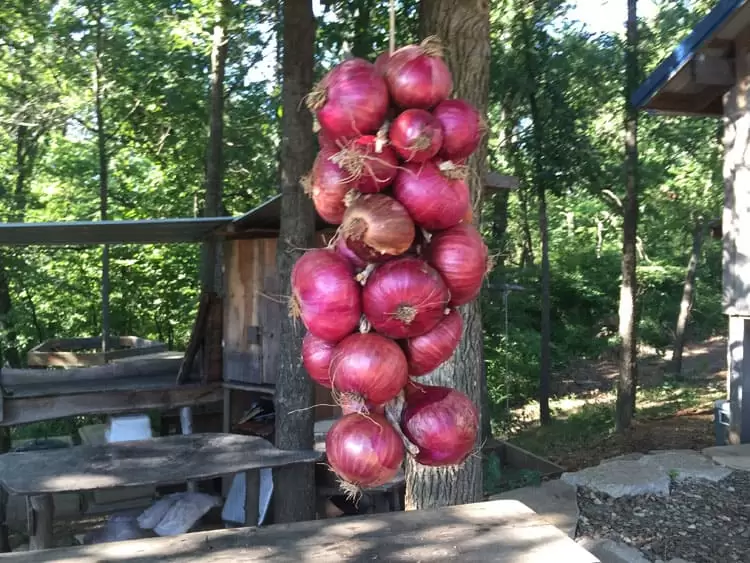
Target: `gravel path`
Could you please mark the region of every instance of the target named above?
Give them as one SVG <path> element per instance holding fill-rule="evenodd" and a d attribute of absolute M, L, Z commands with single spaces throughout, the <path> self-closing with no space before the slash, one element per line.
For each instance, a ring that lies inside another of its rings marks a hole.
<path fill-rule="evenodd" d="M 583 489 L 578 490 L 580 516 L 577 535 L 611 539 L 637 548 L 651 561 L 668 561 L 673 558 L 681 558 L 693 563 L 750 562 L 750 472 L 735 472 L 723 480 L 713 483 L 706 481 L 693 481 L 673 482 L 670 497 L 639 496 L 615 499 Z"/>

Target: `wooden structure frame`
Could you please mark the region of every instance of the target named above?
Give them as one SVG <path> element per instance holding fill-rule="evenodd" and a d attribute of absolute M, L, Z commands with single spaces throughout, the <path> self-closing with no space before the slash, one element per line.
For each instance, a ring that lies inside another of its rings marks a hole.
<path fill-rule="evenodd" d="M 109 337 L 109 344 L 106 348 L 102 346 L 102 337 L 48 339 L 31 349 L 27 354 L 27 364 L 31 367 L 79 367 L 103 365 L 113 360 L 128 358 L 159 353 L 167 351 L 167 345 L 163 343 L 133 336 Z M 91 352 L 85 350 L 98 350 Z"/>
<path fill-rule="evenodd" d="M 729 443 L 750 443 L 750 165 L 745 156 L 750 148 L 750 0 L 720 0 L 714 9 L 697 24 L 689 36 L 664 60 L 635 92 L 631 100 L 634 106 L 658 114 L 722 117 L 724 125 L 724 207 L 721 226 L 723 245 L 722 307 L 729 320 L 727 392 L 731 407 Z"/>

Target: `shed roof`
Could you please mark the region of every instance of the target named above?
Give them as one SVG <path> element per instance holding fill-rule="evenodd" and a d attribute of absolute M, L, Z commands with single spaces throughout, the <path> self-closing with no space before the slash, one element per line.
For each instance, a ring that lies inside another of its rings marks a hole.
<path fill-rule="evenodd" d="M 662 61 L 633 94 L 630 101 L 636 106 L 656 113 L 703 116 L 723 116 L 723 95 L 735 84 L 734 63 L 734 41 L 750 23 L 750 0 L 720 0 L 714 9 L 698 23 L 688 37 L 679 44 L 669 57 Z"/>

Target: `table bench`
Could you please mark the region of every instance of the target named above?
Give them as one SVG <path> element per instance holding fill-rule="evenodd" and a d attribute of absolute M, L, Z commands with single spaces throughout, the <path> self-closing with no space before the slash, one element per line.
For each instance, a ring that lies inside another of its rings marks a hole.
<path fill-rule="evenodd" d="M 96 445 L 78 446 L 62 449 L 0 454 L 0 484 L 7 492 L 28 497 L 30 505 L 30 551 L 52 547 L 53 502 L 52 495 L 56 493 L 90 491 L 113 488 L 153 485 L 172 485 L 245 472 L 247 477 L 246 524 L 257 523 L 259 469 L 315 462 L 321 458 L 321 453 L 313 451 L 288 451 L 278 449 L 262 438 L 235 434 L 206 433 L 189 435 L 178 435 L 145 440 Z"/>
<path fill-rule="evenodd" d="M 137 540 L 0 556 L 0 562 L 37 563 L 68 561 L 79 563 L 98 563 L 114 561 L 181 563 L 247 563 L 273 561 L 277 563 L 311 561 L 325 563 L 377 561 L 426 562 L 430 563 L 451 561 L 521 563 L 600 563 L 598 559 L 520 502 L 508 499 L 432 510 L 368 515 L 330 520 L 320 520 L 291 524 L 281 524 L 260 528 L 245 528 L 184 534 L 176 537 Z"/>

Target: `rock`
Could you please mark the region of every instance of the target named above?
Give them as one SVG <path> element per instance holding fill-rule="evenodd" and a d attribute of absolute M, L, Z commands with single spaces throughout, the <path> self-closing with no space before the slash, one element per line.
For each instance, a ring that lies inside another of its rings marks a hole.
<path fill-rule="evenodd" d="M 715 482 L 725 478 L 730 474 L 731 470 L 716 464 L 711 459 L 692 450 L 668 450 L 656 452 L 642 457 L 637 461 L 643 465 L 655 467 L 663 471 L 668 475 L 678 481 L 686 479 L 704 479 Z"/>
<path fill-rule="evenodd" d="M 736 470 L 746 471 L 750 471 L 750 444 L 739 444 L 741 445 L 719 446 L 710 447 L 702 450 L 703 454 L 711 458 L 717 463 Z"/>
<path fill-rule="evenodd" d="M 490 500 L 504 499 L 509 500 L 517 500 L 523 503 L 533 510 L 544 519 L 573 538 L 575 536 L 579 514 L 577 499 L 576 487 L 567 483 L 557 480 L 543 482 L 540 486 L 532 486 L 516 489 L 490 497 Z"/>
<path fill-rule="evenodd" d="M 582 537 L 577 540 L 577 543 L 600 559 L 601 563 L 650 563 L 639 550 L 621 543 L 608 539 L 595 539 L 588 537 Z"/>
<path fill-rule="evenodd" d="M 668 496 L 670 489 L 670 478 L 660 467 L 641 463 L 640 460 L 627 460 L 611 461 L 573 473 L 563 473 L 561 480 L 572 485 L 590 488 L 601 493 L 607 494 L 614 498 L 652 494 L 659 496 Z"/>

